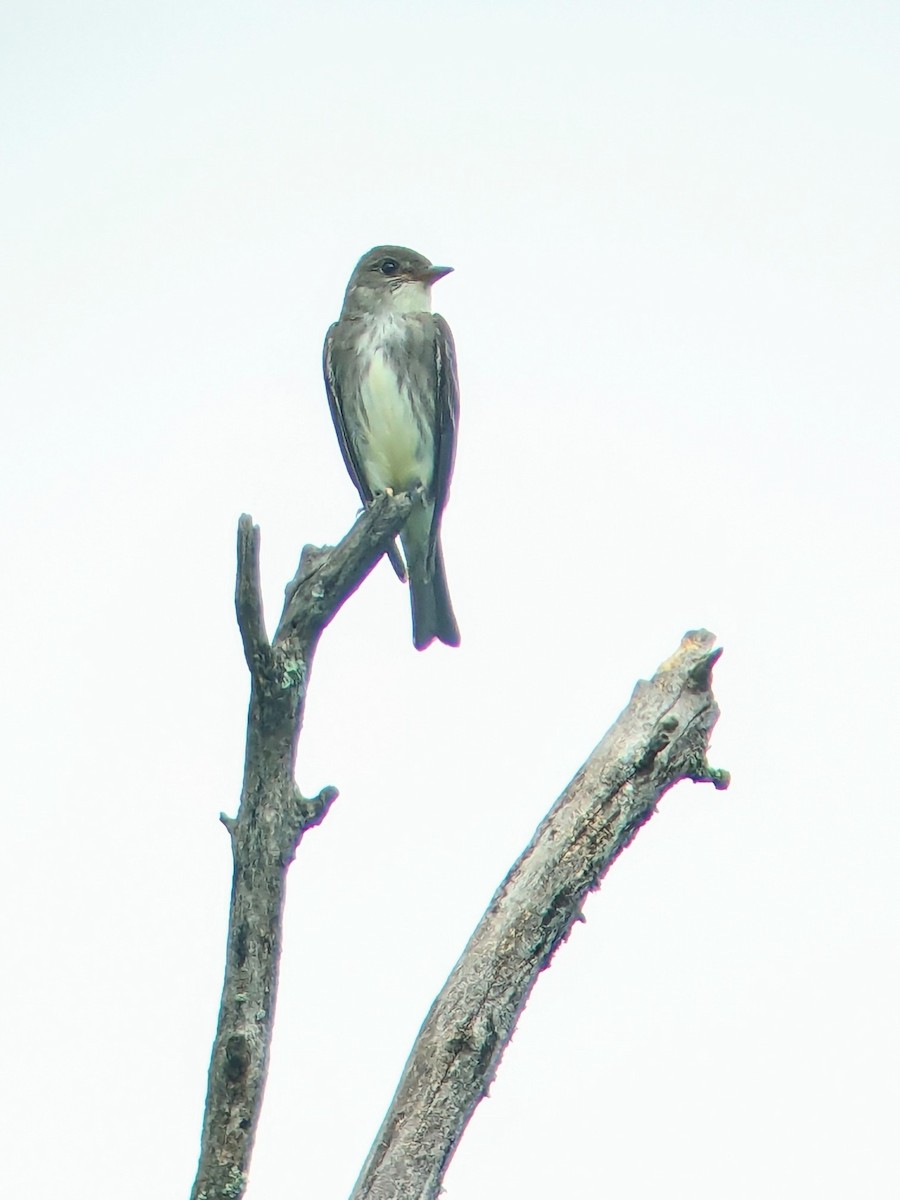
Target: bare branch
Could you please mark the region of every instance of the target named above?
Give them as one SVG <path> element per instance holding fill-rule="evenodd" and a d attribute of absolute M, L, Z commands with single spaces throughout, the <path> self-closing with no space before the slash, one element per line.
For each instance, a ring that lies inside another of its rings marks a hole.
<path fill-rule="evenodd" d="M 278 645 L 292 636 L 306 641 L 318 636 L 353 592 L 357 589 L 389 547 L 408 517 L 414 502 L 413 495 L 403 493 L 395 495 L 380 495 L 366 508 L 340 544 L 334 548 L 305 547 L 295 576 L 286 589 L 285 605 L 274 640 Z"/>
<path fill-rule="evenodd" d="M 259 530 L 248 515 L 239 519 L 237 551 L 236 613 L 252 681 L 242 795 L 237 818 L 220 817 L 231 837 L 234 866 L 225 974 L 217 1031 L 211 1058 L 199 1166 L 192 1193 L 193 1200 L 238 1200 L 243 1195 L 265 1084 L 276 1001 L 286 872 L 304 833 L 324 819 L 338 791 L 328 786 L 312 799 L 302 797 L 293 778 L 312 660 L 320 633 L 374 566 L 408 516 L 413 501 L 408 495 L 383 496 L 364 512 L 338 547 L 305 551 L 295 578 L 288 587 L 285 608 L 274 645 L 266 637 L 259 574 Z"/>
<path fill-rule="evenodd" d="M 237 572 L 235 594 L 235 605 L 238 624 L 242 639 L 246 661 L 251 673 L 255 673 L 258 659 L 268 654 L 269 646 L 265 628 L 260 581 L 259 557 L 260 537 L 259 527 L 253 524 L 250 516 L 244 513 L 239 520 L 237 540 Z"/>
<path fill-rule="evenodd" d="M 395 1096 L 350 1200 L 433 1200 L 472 1112 L 485 1094 L 537 978 L 581 916 L 582 902 L 655 810 L 662 795 L 678 780 L 712 781 L 718 789 L 728 786 L 728 773 L 711 769 L 706 760 L 707 742 L 719 712 L 710 688 L 710 670 L 719 655 L 708 632 L 698 631 L 686 635 L 680 647 L 649 682 L 639 682 L 629 704 L 560 797 L 500 887 L 424 1023 L 405 1068 Z"/>
<path fill-rule="evenodd" d="M 690 634 L 649 683 L 638 684 L 630 704 L 559 800 L 500 889 L 424 1024 L 391 1108 L 354 1191 L 352 1200 L 432 1200 L 474 1107 L 484 1095 L 537 976 L 581 915 L 581 904 L 672 784 L 685 777 L 727 787 L 727 775 L 708 766 L 705 747 L 718 712 L 710 690 L 710 671 L 718 655 L 709 633 Z M 192 1200 L 239 1200 L 244 1193 L 266 1078 L 276 1002 L 286 873 L 305 832 L 323 820 L 338 792 L 327 786 L 312 800 L 301 796 L 293 776 L 313 657 L 320 634 L 390 545 L 410 513 L 414 496 L 381 496 L 364 512 L 337 548 L 306 547 L 287 593 L 276 636 L 270 645 L 265 630 L 259 575 L 259 530 L 246 515 L 239 523 L 236 612 L 252 681 L 243 787 L 237 818 L 221 817 L 231 839 L 234 867 L 225 974 L 217 1033 L 211 1059 L 200 1159 Z"/>

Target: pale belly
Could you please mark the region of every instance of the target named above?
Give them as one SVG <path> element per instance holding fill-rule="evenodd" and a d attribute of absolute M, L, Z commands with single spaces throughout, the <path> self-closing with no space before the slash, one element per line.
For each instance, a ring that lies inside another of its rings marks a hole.
<path fill-rule="evenodd" d="M 361 384 L 360 397 L 365 415 L 366 428 L 360 435 L 360 458 L 366 480 L 373 491 L 404 491 L 420 483 L 427 489 L 431 487 L 434 468 L 434 438 L 430 422 L 421 423 L 416 419 L 407 390 L 399 387 L 396 375 L 387 364 L 381 352 L 376 350 L 372 355 L 370 367 Z"/>

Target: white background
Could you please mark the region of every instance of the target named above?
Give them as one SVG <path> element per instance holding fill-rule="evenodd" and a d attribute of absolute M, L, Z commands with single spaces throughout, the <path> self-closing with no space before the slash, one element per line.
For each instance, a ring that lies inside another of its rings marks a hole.
<path fill-rule="evenodd" d="M 494 890 L 549 805 L 630 696 L 691 627 L 708 626 L 726 647 L 714 681 L 723 713 L 709 758 L 734 773 L 731 791 L 681 785 L 618 863 L 535 991 L 488 1099 L 477 1111 L 445 1182 L 450 1200 L 562 1197 L 885 1197 L 897 1193 L 898 1057 L 897 541 L 900 8 L 866 0 L 843 3 L 44 3 L 34 0 L 2 14 L 2 692 L 3 1192 L 11 1197 L 186 1197 L 193 1174 L 221 977 L 231 858 L 218 811 L 236 811 L 249 685 L 232 609 L 235 526 L 241 510 L 259 521 L 269 622 L 304 543 L 337 541 L 358 508 L 329 424 L 319 348 L 357 257 L 376 242 L 401 242 L 457 269 L 433 294 L 457 337 L 464 411 L 444 543 L 463 648 L 412 650 L 407 597 L 383 563 L 324 636 L 315 667 L 297 775 L 307 794 L 333 782 L 342 796 L 293 865 L 272 1071 L 247 1195 L 341 1197 L 350 1191 L 423 1016 Z"/>

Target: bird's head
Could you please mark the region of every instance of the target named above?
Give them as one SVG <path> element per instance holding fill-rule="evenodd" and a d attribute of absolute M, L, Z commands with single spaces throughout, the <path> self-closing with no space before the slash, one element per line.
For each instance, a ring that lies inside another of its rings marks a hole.
<path fill-rule="evenodd" d="M 407 248 L 396 246 L 378 246 L 367 252 L 358 262 L 350 279 L 344 301 L 343 316 L 351 316 L 387 310 L 402 313 L 431 311 L 430 291 L 432 284 L 451 272 L 453 268 L 433 265 L 427 258 Z"/>

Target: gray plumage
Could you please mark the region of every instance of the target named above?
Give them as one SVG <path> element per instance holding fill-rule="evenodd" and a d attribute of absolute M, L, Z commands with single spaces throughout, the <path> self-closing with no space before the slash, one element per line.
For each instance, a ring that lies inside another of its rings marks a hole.
<path fill-rule="evenodd" d="M 447 499 L 454 461 L 459 408 L 454 342 L 446 320 L 431 312 L 430 287 L 451 268 L 436 267 L 420 254 L 400 246 L 379 246 L 360 258 L 348 285 L 340 318 L 327 332 L 324 350 L 324 375 L 331 412 L 345 464 L 364 504 L 383 491 L 420 491 L 420 499 L 399 536 L 406 561 L 406 571 L 395 544 L 388 553 L 400 579 L 409 577 L 414 643 L 421 650 L 436 638 L 454 647 L 460 640 L 446 581 L 440 537 L 441 518 Z"/>

